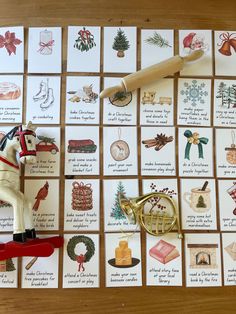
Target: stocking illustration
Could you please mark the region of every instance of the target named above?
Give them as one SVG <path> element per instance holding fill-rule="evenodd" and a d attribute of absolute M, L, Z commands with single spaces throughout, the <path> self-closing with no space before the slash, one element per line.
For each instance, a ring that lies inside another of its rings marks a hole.
<path fill-rule="evenodd" d="M 234 185 L 226 191 L 228 192 L 228 193 L 231 197 L 235 203 L 235 207 L 233 211 L 233 214 L 236 215 L 236 182 L 234 182 Z"/>

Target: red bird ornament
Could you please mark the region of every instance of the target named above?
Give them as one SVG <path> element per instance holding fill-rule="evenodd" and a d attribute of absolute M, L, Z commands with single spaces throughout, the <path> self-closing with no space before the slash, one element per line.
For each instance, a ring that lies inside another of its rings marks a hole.
<path fill-rule="evenodd" d="M 36 211 L 38 211 L 39 206 L 41 201 L 46 199 L 47 195 L 48 195 L 49 185 L 48 181 L 47 180 L 43 187 L 39 190 L 36 197 L 35 198 L 36 200 L 33 206 L 33 210 Z"/>

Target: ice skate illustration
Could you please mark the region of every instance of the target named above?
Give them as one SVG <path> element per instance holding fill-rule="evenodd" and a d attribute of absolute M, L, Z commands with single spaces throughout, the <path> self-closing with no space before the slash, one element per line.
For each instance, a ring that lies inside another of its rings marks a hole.
<path fill-rule="evenodd" d="M 39 86 L 39 90 L 33 98 L 34 102 L 43 101 L 40 103 L 40 107 L 43 112 L 53 105 L 54 101 L 54 96 L 53 89 L 49 87 L 49 79 L 46 80 L 48 81 L 41 81 Z"/>

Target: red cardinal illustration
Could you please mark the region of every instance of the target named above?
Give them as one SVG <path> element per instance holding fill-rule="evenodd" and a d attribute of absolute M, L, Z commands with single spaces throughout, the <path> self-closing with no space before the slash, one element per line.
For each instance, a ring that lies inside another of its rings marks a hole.
<path fill-rule="evenodd" d="M 43 187 L 39 190 L 36 197 L 35 196 L 36 201 L 34 205 L 33 206 L 33 210 L 36 211 L 38 210 L 40 203 L 43 200 L 45 200 L 48 194 L 49 184 L 47 180 Z"/>

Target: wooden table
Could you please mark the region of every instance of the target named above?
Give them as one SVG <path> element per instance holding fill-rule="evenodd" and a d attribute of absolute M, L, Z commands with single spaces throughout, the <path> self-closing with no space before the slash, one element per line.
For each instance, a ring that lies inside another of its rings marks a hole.
<path fill-rule="evenodd" d="M 221 1 L 217 0 L 199 0 L 195 1 L 185 0 L 112 0 L 72 0 L 68 1 L 54 0 L 0 0 L 0 26 L 14 25 L 35 26 L 47 26 L 90 25 L 114 26 L 121 25 L 134 25 L 145 28 L 196 29 L 236 30 L 236 0 Z M 41 290 L 35 289 L 0 289 L 0 307 L 1 313 L 16 313 L 20 314 L 45 313 L 61 313 L 65 314 L 74 313 L 170 313 L 220 313 L 235 313 L 236 299 L 236 287 L 206 288 L 179 288 L 159 287 L 121 288 L 104 288 L 104 252 L 102 247 L 101 252 L 101 282 L 102 288 L 96 289 L 45 289 Z M 65 65 L 66 53 L 66 31 L 64 31 L 63 61 Z"/>

